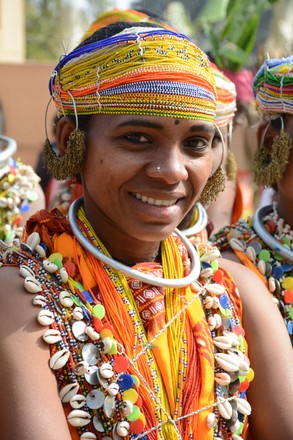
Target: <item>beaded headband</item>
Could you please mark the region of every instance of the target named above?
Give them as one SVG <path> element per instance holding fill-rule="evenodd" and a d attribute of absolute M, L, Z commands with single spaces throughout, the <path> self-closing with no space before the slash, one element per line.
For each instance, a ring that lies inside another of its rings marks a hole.
<path fill-rule="evenodd" d="M 215 64 L 212 64 L 212 69 L 213 67 L 217 96 L 217 100 L 215 122 L 218 127 L 222 127 L 228 125 L 233 119 L 235 114 L 236 108 L 236 88 L 234 83 L 222 72 L 218 68 Z"/>
<path fill-rule="evenodd" d="M 266 114 L 281 113 L 288 113 L 293 114 L 293 56 L 279 59 L 272 59 L 265 61 L 254 77 L 253 84 L 253 89 L 257 107 L 260 113 Z"/>
<path fill-rule="evenodd" d="M 132 27 L 124 30 L 114 36 L 79 47 L 74 50 L 63 58 L 56 67 L 51 76 L 49 86 L 51 94 L 60 115 L 119 114 L 131 114 L 173 117 L 213 122 L 216 108 L 215 87 L 213 73 L 207 56 L 185 35 L 161 28 L 152 28 Z"/>

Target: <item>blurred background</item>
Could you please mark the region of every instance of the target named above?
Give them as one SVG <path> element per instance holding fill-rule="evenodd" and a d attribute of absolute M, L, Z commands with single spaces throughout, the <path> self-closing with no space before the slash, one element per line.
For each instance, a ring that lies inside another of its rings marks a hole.
<path fill-rule="evenodd" d="M 74 48 L 79 42 L 92 21 L 102 12 L 116 7 L 122 9 L 131 8 L 146 11 L 157 15 L 192 38 L 204 50 L 210 54 L 220 68 L 227 71 L 236 72 L 247 67 L 255 72 L 266 57 L 272 58 L 286 56 L 293 53 L 293 0 L 184 0 L 180 1 L 160 0 L 135 0 L 131 1 L 97 0 L 0 0 L 0 133 L 15 139 L 18 145 L 17 155 L 26 163 L 34 166 L 45 136 L 45 113 L 49 100 L 48 83 L 49 77 L 60 56 Z M 51 126 L 54 110 L 52 104 L 48 109 L 47 124 Z"/>

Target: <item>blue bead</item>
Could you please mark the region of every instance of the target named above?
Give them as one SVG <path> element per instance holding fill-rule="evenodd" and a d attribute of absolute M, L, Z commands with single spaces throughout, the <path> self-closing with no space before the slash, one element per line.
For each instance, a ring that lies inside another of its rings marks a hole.
<path fill-rule="evenodd" d="M 277 266 L 273 268 L 272 272 L 272 276 L 277 279 L 280 279 L 283 275 L 284 273 L 282 267 L 278 266 Z"/>
<path fill-rule="evenodd" d="M 291 321 L 289 321 L 287 325 L 288 331 L 290 335 L 293 335 L 293 322 Z"/>
<path fill-rule="evenodd" d="M 226 294 L 222 294 L 220 297 L 219 302 L 220 300 L 220 304 L 224 309 L 228 308 L 229 302 L 228 298 Z"/>
<path fill-rule="evenodd" d="M 204 269 L 212 267 L 211 266 L 211 264 L 207 262 L 202 262 L 202 268 Z"/>
<path fill-rule="evenodd" d="M 293 266 L 289 264 L 285 264 L 281 266 L 283 271 L 283 272 L 287 272 L 291 271 Z"/>
<path fill-rule="evenodd" d="M 94 302 L 94 300 L 91 294 L 88 290 L 86 290 L 82 292 L 83 295 L 88 303 L 90 303 L 90 304 Z"/>
<path fill-rule="evenodd" d="M 121 390 L 127 390 L 131 388 L 134 384 L 134 380 L 132 376 L 128 374 L 123 374 L 121 375 L 120 375 L 117 381 L 119 386 Z"/>

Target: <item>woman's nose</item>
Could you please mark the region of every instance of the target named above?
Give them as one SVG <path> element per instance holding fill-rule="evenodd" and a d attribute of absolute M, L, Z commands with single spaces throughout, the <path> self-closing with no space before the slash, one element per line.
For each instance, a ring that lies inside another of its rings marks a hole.
<path fill-rule="evenodd" d="M 166 182 L 169 184 L 173 184 L 177 183 L 181 181 L 187 180 L 188 176 L 188 172 L 186 166 L 186 158 L 181 151 L 169 149 L 166 154 L 162 155 L 158 155 L 156 159 L 149 163 L 146 169 L 146 174 L 150 177 L 164 180 Z"/>

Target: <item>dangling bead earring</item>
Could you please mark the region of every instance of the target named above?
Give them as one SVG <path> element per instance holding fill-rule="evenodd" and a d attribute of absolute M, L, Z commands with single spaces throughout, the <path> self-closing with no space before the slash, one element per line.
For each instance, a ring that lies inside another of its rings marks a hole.
<path fill-rule="evenodd" d="M 226 173 L 227 180 L 231 181 L 235 181 L 236 177 L 237 169 L 237 163 L 236 158 L 234 154 L 231 149 L 232 131 L 232 122 L 230 122 L 228 126 L 227 151 L 227 156 L 225 169 Z"/>
<path fill-rule="evenodd" d="M 73 179 L 80 171 L 82 162 L 83 162 L 85 154 L 85 133 L 78 128 L 78 117 L 74 99 L 69 90 L 68 92 L 72 99 L 74 108 L 76 127 L 74 131 L 70 133 L 66 145 L 65 155 L 61 156 L 57 156 L 54 151 L 50 142 L 47 131 L 47 122 L 46 124 L 48 108 L 52 98 L 50 100 L 47 106 L 45 114 L 45 126 L 46 138 L 43 149 L 44 161 L 48 170 L 56 180 Z"/>
<path fill-rule="evenodd" d="M 224 150 L 224 140 L 221 132 L 219 128 L 215 125 L 220 135 L 222 143 L 222 157 L 221 162 L 219 166 L 212 176 L 209 177 L 207 182 L 200 196 L 199 201 L 201 204 L 206 205 L 210 204 L 215 201 L 220 193 L 225 190 L 226 177 L 225 173 L 222 167 L 223 156 Z"/>
<path fill-rule="evenodd" d="M 57 156 L 53 150 L 51 145 L 49 139 L 47 138 L 44 144 L 43 150 L 44 160 L 49 172 L 50 172 L 55 179 L 60 180 L 70 179 L 76 176 L 80 172 L 81 164 L 84 158 L 85 154 L 85 140 L 84 142 L 85 133 L 79 129 L 75 129 L 74 131 L 70 133 L 68 140 L 66 144 L 66 153 L 62 156 Z"/>
<path fill-rule="evenodd" d="M 288 133 L 284 131 L 284 124 L 283 119 L 279 114 L 278 116 L 281 120 L 281 127 L 280 134 L 274 138 L 271 148 L 266 146 L 264 142 L 269 125 L 266 127 L 262 136 L 261 147 L 254 153 L 253 160 L 254 179 L 257 185 L 271 187 L 282 178 L 290 159 L 290 157 L 292 146 L 292 138 Z"/>

